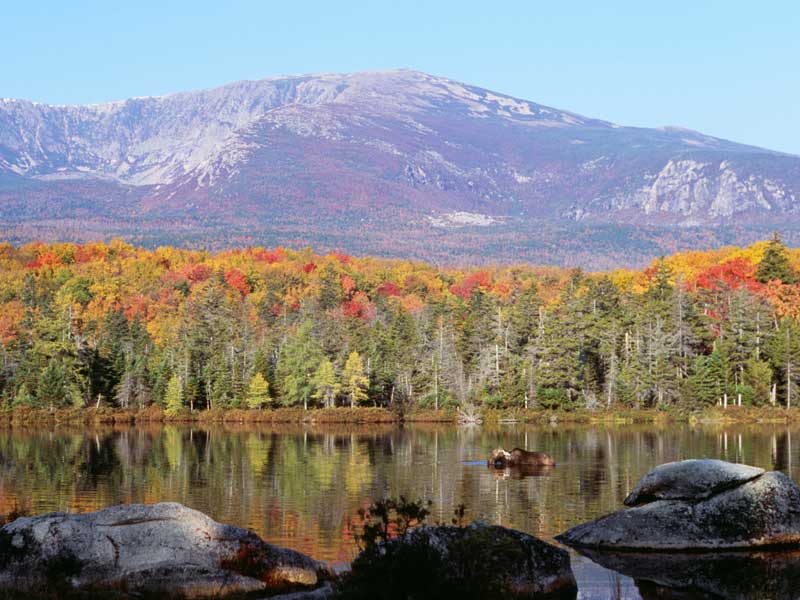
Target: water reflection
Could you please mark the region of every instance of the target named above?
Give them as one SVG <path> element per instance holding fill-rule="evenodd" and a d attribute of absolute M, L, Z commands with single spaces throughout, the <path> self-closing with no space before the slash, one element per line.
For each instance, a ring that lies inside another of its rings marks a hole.
<path fill-rule="evenodd" d="M 89 511 L 120 502 L 179 501 L 209 514 L 216 519 L 248 527 L 272 541 L 329 561 L 349 561 L 355 553 L 347 522 L 371 499 L 389 495 L 434 500 L 433 520 L 449 522 L 455 507 L 464 502 L 468 516 L 520 529 L 547 540 L 577 524 L 616 510 L 641 476 L 657 464 L 687 458 L 714 457 L 782 470 L 797 479 L 797 431 L 781 425 L 738 426 L 664 426 L 634 425 L 605 427 L 539 426 L 460 427 L 423 424 L 403 427 L 388 425 L 362 427 L 279 425 L 241 426 L 150 426 L 80 430 L 19 429 L 0 431 L 0 514 L 20 505 L 38 513 L 56 510 Z M 640 598 L 632 579 L 596 567 L 584 557 L 573 556 L 582 598 Z M 488 469 L 485 462 L 491 450 L 499 446 L 545 451 L 558 462 L 554 469 L 531 473 Z"/>
<path fill-rule="evenodd" d="M 715 598 L 722 599 L 767 598 L 771 600 L 789 600 L 797 598 L 800 581 L 800 552 L 795 551 L 750 553 L 742 552 L 681 554 L 601 552 L 582 549 L 580 552 L 598 564 L 634 579 L 643 599 Z"/>

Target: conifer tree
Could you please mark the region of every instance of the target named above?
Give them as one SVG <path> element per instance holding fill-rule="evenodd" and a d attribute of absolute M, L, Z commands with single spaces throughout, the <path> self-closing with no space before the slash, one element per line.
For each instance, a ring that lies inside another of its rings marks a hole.
<path fill-rule="evenodd" d="M 766 350 L 767 355 L 773 368 L 773 379 L 782 393 L 784 405 L 788 407 L 795 406 L 800 400 L 797 388 L 797 382 L 800 377 L 800 325 L 794 319 L 784 318 L 779 323 L 779 327 L 774 333 Z"/>
<path fill-rule="evenodd" d="M 354 351 L 349 354 L 342 376 L 343 380 L 343 388 L 350 400 L 351 408 L 356 406 L 362 401 L 367 399 L 367 391 L 369 381 L 364 372 L 363 362 L 359 353 Z"/>
<path fill-rule="evenodd" d="M 717 403 L 723 393 L 723 359 L 717 349 L 709 355 L 703 355 L 696 357 L 691 374 L 688 381 L 688 386 L 691 396 L 690 401 L 711 405 Z"/>
<path fill-rule="evenodd" d="M 313 325 L 311 321 L 304 321 L 282 347 L 276 371 L 276 375 L 281 387 L 281 403 L 287 406 L 294 406 L 302 404 L 305 409 L 314 391 L 312 378 L 317 369 L 321 359 L 322 351 L 312 332 Z"/>
<path fill-rule="evenodd" d="M 756 274 L 756 279 L 762 283 L 766 283 L 770 281 L 778 280 L 785 284 L 792 284 L 797 283 L 797 275 L 792 268 L 790 264 L 786 253 L 786 249 L 777 231 L 773 236 L 768 245 L 763 257 L 758 266 Z"/>
<path fill-rule="evenodd" d="M 753 404 L 758 405 L 766 405 L 769 401 L 770 391 L 772 380 L 772 370 L 767 362 L 754 358 L 750 358 L 745 364 L 743 383 L 749 389 Z"/>
<path fill-rule="evenodd" d="M 165 414 L 169 416 L 175 416 L 184 408 L 183 393 L 180 380 L 177 375 L 173 375 L 169 380 L 166 390 L 164 399 L 165 409 Z"/>
<path fill-rule="evenodd" d="M 321 362 L 313 378 L 314 393 L 312 394 L 312 398 L 321 401 L 324 407 L 331 408 L 335 405 L 335 400 L 341 389 L 341 387 L 337 380 L 333 364 L 329 359 L 325 358 Z"/>
<path fill-rule="evenodd" d="M 35 404 L 35 400 L 29 390 L 27 383 L 23 382 L 13 399 L 12 406 L 18 406 L 33 407 Z"/>
<path fill-rule="evenodd" d="M 71 361 L 66 356 L 62 359 L 52 358 L 40 375 L 37 393 L 40 402 L 51 409 L 65 406 L 69 404 L 78 407 L 83 406 L 83 400 L 80 390 L 72 377 L 76 374 Z"/>
<path fill-rule="evenodd" d="M 247 407 L 251 409 L 261 409 L 270 401 L 268 382 L 260 372 L 256 372 L 250 380 L 245 400 Z"/>

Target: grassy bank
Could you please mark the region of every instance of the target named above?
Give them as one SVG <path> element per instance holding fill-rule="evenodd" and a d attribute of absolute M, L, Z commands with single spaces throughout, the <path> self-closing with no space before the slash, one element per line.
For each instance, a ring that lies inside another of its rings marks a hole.
<path fill-rule="evenodd" d="M 382 408 L 342 408 L 320 409 L 282 408 L 263 410 L 247 410 L 243 409 L 186 411 L 168 417 L 161 408 L 151 407 L 143 410 L 125 410 L 105 408 L 67 409 L 54 410 L 26 408 L 7 409 L 0 411 L 0 426 L 10 427 L 102 424 L 171 423 L 326 423 L 349 424 L 392 423 L 459 423 L 459 414 L 453 410 L 420 410 L 402 414 Z M 800 422 L 800 408 L 787 409 L 776 407 L 711 407 L 701 411 L 640 409 L 551 411 L 528 409 L 492 409 L 481 411 L 482 423 L 493 425 L 508 423 L 549 424 L 617 424 L 682 422 L 691 423 L 781 423 Z"/>
<path fill-rule="evenodd" d="M 163 409 L 156 407 L 140 410 L 125 410 L 101 408 L 49 410 L 45 409 L 17 408 L 0 411 L 0 426 L 29 426 L 41 424 L 60 425 L 105 424 L 166 423 L 350 423 L 358 424 L 379 423 L 392 423 L 400 420 L 397 414 L 382 408 L 345 408 L 304 410 L 300 408 L 282 408 L 266 410 L 246 410 L 240 409 L 220 410 L 184 411 L 176 415 L 167 415 Z"/>

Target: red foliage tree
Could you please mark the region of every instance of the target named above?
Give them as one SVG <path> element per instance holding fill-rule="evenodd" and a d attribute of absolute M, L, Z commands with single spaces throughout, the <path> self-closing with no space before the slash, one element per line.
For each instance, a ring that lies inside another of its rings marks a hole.
<path fill-rule="evenodd" d="M 755 292 L 760 291 L 763 286 L 755 279 L 756 267 L 744 258 L 736 258 L 717 265 L 712 266 L 700 273 L 696 278 L 694 284 L 697 289 L 712 291 L 732 290 L 742 288 Z"/>
<path fill-rule="evenodd" d="M 464 299 L 469 299 L 475 289 L 487 290 L 491 288 L 492 282 L 490 274 L 484 271 L 479 271 L 469 275 L 459 284 L 454 284 L 450 286 L 451 293 Z"/>
<path fill-rule="evenodd" d="M 232 268 L 225 272 L 224 277 L 227 284 L 232 288 L 238 291 L 243 296 L 247 296 L 252 290 L 245 274 L 238 269 Z"/>
<path fill-rule="evenodd" d="M 212 272 L 211 268 L 204 264 L 192 264 L 184 267 L 181 271 L 181 275 L 191 284 L 199 283 L 206 280 L 211 276 Z"/>
<path fill-rule="evenodd" d="M 402 292 L 401 288 L 395 283 L 390 281 L 385 281 L 379 285 L 377 289 L 377 293 L 384 296 L 401 296 Z"/>
<path fill-rule="evenodd" d="M 38 255 L 35 259 L 26 265 L 29 268 L 36 269 L 47 266 L 51 266 L 53 267 L 62 265 L 62 260 L 55 252 L 49 251 L 44 251 Z"/>

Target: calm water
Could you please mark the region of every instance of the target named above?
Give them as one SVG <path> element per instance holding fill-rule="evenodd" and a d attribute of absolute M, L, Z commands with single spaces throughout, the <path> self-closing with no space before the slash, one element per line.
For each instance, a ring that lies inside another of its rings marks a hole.
<path fill-rule="evenodd" d="M 538 426 L 460 427 L 431 425 L 350 427 L 330 426 L 189 427 L 162 426 L 88 430 L 0 430 L 0 514 L 18 505 L 36 513 L 58 510 L 89 511 L 122 502 L 180 501 L 219 520 L 251 528 L 270 541 L 331 562 L 349 561 L 356 551 L 346 524 L 371 498 L 402 495 L 433 500 L 433 518 L 448 523 L 455 505 L 465 503 L 468 517 L 523 530 L 549 541 L 567 528 L 619 508 L 625 495 L 643 474 L 659 463 L 691 457 L 716 457 L 780 470 L 800 479 L 800 432 L 781 426 L 618 426 L 604 427 Z M 641 598 L 635 582 L 573 553 L 573 566 L 583 598 Z M 483 462 L 492 448 L 502 445 L 549 451 L 558 461 L 557 468 L 528 477 L 489 470 Z"/>

